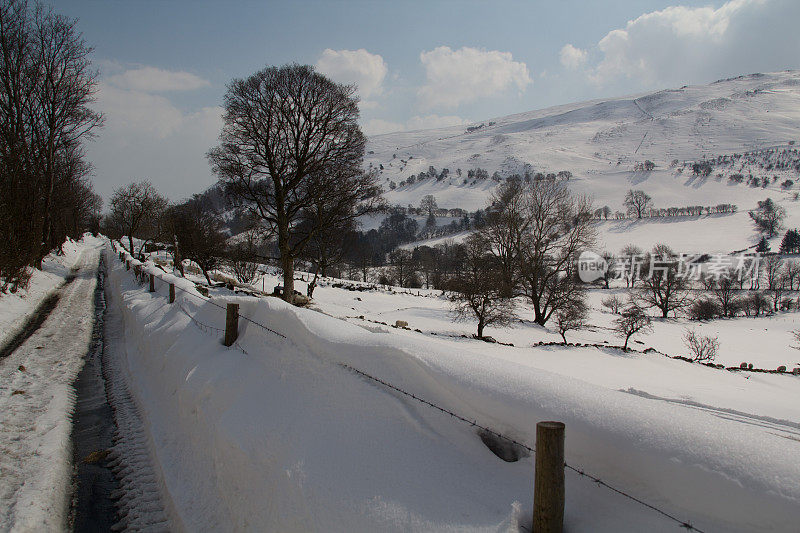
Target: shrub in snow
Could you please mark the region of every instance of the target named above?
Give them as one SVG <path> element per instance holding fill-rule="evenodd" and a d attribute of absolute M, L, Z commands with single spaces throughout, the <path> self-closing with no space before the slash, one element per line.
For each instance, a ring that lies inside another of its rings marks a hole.
<path fill-rule="evenodd" d="M 698 335 L 694 330 L 687 330 L 683 337 L 684 342 L 691 353 L 693 361 L 713 361 L 717 354 L 719 347 L 719 342 L 718 337 L 702 336 Z"/>
<path fill-rule="evenodd" d="M 624 303 L 618 296 L 614 295 L 607 298 L 602 299 L 601 304 L 607 309 L 614 314 L 618 314 Z"/>
<path fill-rule="evenodd" d="M 777 368 L 778 373 L 779 372 L 785 372 L 787 367 L 782 365 Z"/>

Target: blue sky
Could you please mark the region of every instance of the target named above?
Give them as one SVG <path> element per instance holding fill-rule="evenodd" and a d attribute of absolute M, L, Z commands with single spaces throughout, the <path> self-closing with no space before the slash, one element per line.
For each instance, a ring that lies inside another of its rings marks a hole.
<path fill-rule="evenodd" d="M 740 74 L 800 67 L 800 39 L 795 35 L 800 3 L 794 0 L 737 0 L 711 2 L 627 1 L 371 2 L 340 1 L 314 2 L 83 1 L 61 0 L 53 3 L 57 11 L 77 19 L 87 41 L 95 47 L 94 60 L 102 74 L 97 107 L 107 115 L 107 125 L 87 151 L 95 166 L 95 188 L 107 199 L 114 188 L 146 177 L 174 201 L 200 191 L 215 182 L 203 155 L 215 142 L 221 123 L 219 113 L 226 84 L 233 78 L 246 76 L 265 66 L 295 62 L 312 64 L 338 81 L 359 82 L 362 100 L 362 127 L 369 134 L 465 123 L 570 102 L 709 81 Z"/>

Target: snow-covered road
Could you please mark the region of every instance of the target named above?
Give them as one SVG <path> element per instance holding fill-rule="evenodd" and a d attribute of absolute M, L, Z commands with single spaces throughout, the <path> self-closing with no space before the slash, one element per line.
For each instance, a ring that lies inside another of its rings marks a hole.
<path fill-rule="evenodd" d="M 75 279 L 62 288 L 59 302 L 38 330 L 10 355 L 0 361 L 0 488 L 0 531 L 44 531 L 63 530 L 67 524 L 72 463 L 70 440 L 71 423 L 70 418 L 75 402 L 75 396 L 72 384 L 81 368 L 91 338 L 93 323 L 93 302 L 101 240 L 88 238 L 76 264 Z"/>

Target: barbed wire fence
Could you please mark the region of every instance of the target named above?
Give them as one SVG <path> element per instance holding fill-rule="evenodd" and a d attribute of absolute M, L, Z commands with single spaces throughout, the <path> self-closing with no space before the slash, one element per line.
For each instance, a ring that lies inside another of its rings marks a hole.
<path fill-rule="evenodd" d="M 535 455 L 535 447 L 519 441 L 465 416 L 461 415 L 450 409 L 443 407 L 413 393 L 407 391 L 389 382 L 342 362 L 335 362 L 336 365 L 361 377 L 387 388 L 430 408 L 447 415 L 454 419 L 527 451 Z M 564 467 L 583 478 L 590 480 L 598 486 L 606 488 L 614 493 L 648 509 L 677 524 L 680 528 L 701 533 L 706 533 L 692 524 L 690 520 L 683 520 L 666 511 L 635 496 L 609 483 L 580 467 L 569 464 L 565 460 Z M 226 311 L 226 307 L 216 303 L 212 299 L 182 288 L 154 273 L 148 273 L 163 282 L 173 285 L 174 289 Z M 224 333 L 224 329 L 202 323 L 196 319 L 176 300 L 178 307 L 197 327 L 206 332 Z M 237 317 L 253 324 L 262 330 L 286 340 L 292 342 L 287 336 L 268 327 L 242 314 Z M 144 277 L 134 269 L 134 274 L 143 286 Z M 146 318 L 169 304 L 165 303 L 149 313 Z M 235 346 L 245 354 L 249 355 L 238 342 L 233 342 Z M 155 292 L 164 296 L 156 288 Z"/>

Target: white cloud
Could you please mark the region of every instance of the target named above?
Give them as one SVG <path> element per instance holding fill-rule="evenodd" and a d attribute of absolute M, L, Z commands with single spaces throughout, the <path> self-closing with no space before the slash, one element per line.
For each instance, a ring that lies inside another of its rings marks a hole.
<path fill-rule="evenodd" d="M 381 119 L 370 119 L 362 123 L 362 130 L 366 135 L 371 136 L 400 131 L 404 131 L 406 127 L 402 124 Z"/>
<path fill-rule="evenodd" d="M 160 192 L 176 200 L 203 190 L 215 181 L 205 157 L 205 152 L 216 144 L 222 124 L 222 109 L 218 107 L 204 107 L 188 112 L 181 111 L 168 98 L 139 90 L 124 89 L 104 82 L 99 85 L 96 108 L 106 115 L 106 125 L 99 133 L 98 141 L 87 144 L 88 157 L 95 167 L 95 188 L 107 199 L 113 190 L 134 180 L 150 179 Z"/>
<path fill-rule="evenodd" d="M 123 89 L 107 83 L 100 83 L 98 93 L 98 108 L 102 110 L 106 116 L 106 129 L 126 129 L 148 134 L 163 139 L 177 129 L 183 121 L 183 113 L 172 104 L 167 98 L 138 90 Z"/>
<path fill-rule="evenodd" d="M 731 75 L 796 67 L 800 53 L 800 39 L 794 26 L 800 13 L 800 3 L 795 0 L 730 0 L 718 8 L 675 6 L 644 14 L 628 22 L 624 28 L 614 29 L 598 42 L 597 47 L 602 54 L 602 59 L 591 72 L 591 79 L 599 84 L 608 84 L 621 78 L 636 79 L 642 86 L 670 83 L 682 83 L 687 80 L 710 80 Z"/>
<path fill-rule="evenodd" d="M 358 87 L 359 95 L 365 98 L 381 94 L 383 89 L 383 82 L 388 72 L 388 68 L 381 55 L 373 54 L 364 49 L 354 50 L 339 50 L 325 49 L 316 64 L 317 70 L 339 83 L 355 83 Z"/>
<path fill-rule="evenodd" d="M 408 131 L 441 128 L 458 125 L 464 125 L 470 123 L 468 120 L 457 116 L 442 116 L 434 114 L 421 116 L 417 115 L 412 117 L 404 123 L 394 122 L 381 119 L 372 119 L 368 120 L 362 124 L 362 129 L 366 135 L 371 136 L 401 131 Z"/>
<path fill-rule="evenodd" d="M 415 116 L 409 119 L 406 124 L 406 129 L 411 130 L 415 130 L 441 128 L 450 126 L 467 124 L 470 121 L 457 116 L 441 116 L 434 114 L 422 116 Z"/>
<path fill-rule="evenodd" d="M 193 90 L 208 86 L 210 82 L 191 73 L 182 71 L 171 71 L 147 66 L 127 70 L 121 73 L 106 78 L 106 82 L 119 88 L 147 92 L 182 91 Z"/>
<path fill-rule="evenodd" d="M 569 69 L 579 69 L 586 61 L 587 55 L 587 51 L 576 47 L 568 43 L 561 50 L 559 56 L 561 65 Z"/>
<path fill-rule="evenodd" d="M 375 109 L 379 107 L 379 103 L 377 101 L 373 100 L 369 100 L 361 99 L 359 102 L 359 109 L 362 110 L 370 110 Z"/>
<path fill-rule="evenodd" d="M 522 92 L 532 81 L 526 63 L 514 61 L 510 52 L 490 51 L 467 47 L 463 47 L 455 51 L 446 46 L 441 46 L 429 51 L 421 52 L 420 59 L 426 71 L 427 83 L 417 92 L 421 105 L 427 109 L 435 107 L 453 108 L 461 104 L 471 102 L 479 98 L 498 95 L 515 85 Z"/>

